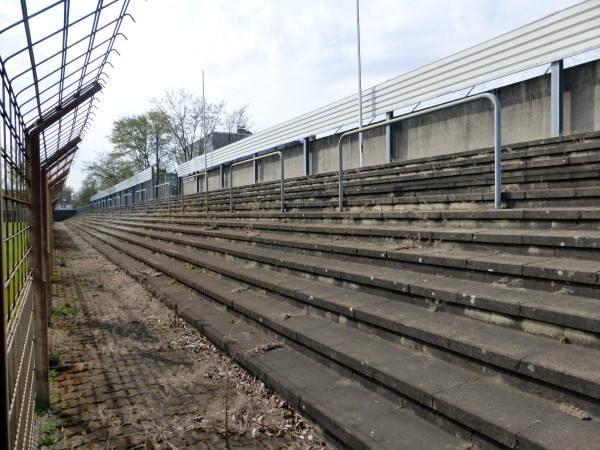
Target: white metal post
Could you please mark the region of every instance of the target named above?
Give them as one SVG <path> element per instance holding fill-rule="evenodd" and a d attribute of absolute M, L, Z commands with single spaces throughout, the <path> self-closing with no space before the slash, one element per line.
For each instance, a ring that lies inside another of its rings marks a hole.
<path fill-rule="evenodd" d="M 206 137 L 206 105 L 204 85 L 204 70 L 202 70 L 202 96 L 203 114 L 202 112 L 203 118 L 203 148 L 204 154 L 205 172 L 204 176 L 205 180 L 206 207 L 206 212 L 208 212 L 209 210 L 208 200 L 209 202 L 208 193 L 208 171 L 207 160 Z"/>
<path fill-rule="evenodd" d="M 356 0 L 356 8 L 357 30 L 357 40 L 358 62 L 358 111 L 359 129 L 363 128 L 363 119 L 362 96 L 361 66 L 360 36 L 360 29 L 359 0 Z M 364 133 L 360 132 L 358 137 L 359 141 L 359 166 L 362 167 L 364 166 L 363 142 L 363 134 Z"/>

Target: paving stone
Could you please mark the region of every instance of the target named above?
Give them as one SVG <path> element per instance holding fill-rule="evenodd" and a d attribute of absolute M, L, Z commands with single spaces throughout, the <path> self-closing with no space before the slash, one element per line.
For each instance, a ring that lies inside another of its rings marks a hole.
<path fill-rule="evenodd" d="M 190 383 L 180 387 L 174 386 L 170 388 L 175 397 L 169 397 L 162 380 L 170 373 L 191 368 L 190 357 L 186 351 L 172 350 L 167 352 L 153 351 L 152 347 L 165 342 L 161 335 L 165 333 L 165 329 L 151 326 L 144 328 L 144 333 L 139 333 L 141 324 L 135 318 L 135 313 L 122 306 L 117 292 L 111 292 L 106 288 L 97 295 L 83 295 L 83 300 L 78 300 L 78 307 L 82 307 L 85 318 L 76 331 L 69 331 L 75 351 L 75 362 L 85 355 L 93 356 L 85 363 L 90 365 L 83 371 L 74 367 L 59 375 L 64 380 L 51 386 L 61 391 L 52 393 L 53 398 L 61 396 L 62 404 L 57 415 L 64 430 L 64 439 L 58 448 L 81 446 L 88 448 L 129 448 L 152 443 L 148 440 L 155 434 L 156 427 L 166 427 L 161 433 L 172 445 L 181 446 L 196 445 L 198 441 L 191 440 L 188 445 L 185 440 L 190 436 L 189 430 L 185 437 L 177 435 L 177 428 L 170 423 L 179 415 L 183 419 L 190 408 L 221 400 L 222 393 L 219 389 L 209 391 L 205 389 L 201 402 L 192 400 L 191 393 L 201 391 L 198 386 Z M 98 274 L 86 272 L 86 264 L 68 266 L 63 271 L 63 277 L 75 270 L 74 283 L 96 278 Z M 261 444 L 262 438 L 255 439 L 246 436 L 232 440 L 237 448 L 270 448 L 267 444 Z M 190 435 L 217 443 L 223 441 L 220 435 L 210 429 Z M 243 323 L 236 323 L 236 330 L 246 335 L 248 331 Z M 57 234 L 64 242 L 71 242 L 60 228 Z M 292 437 L 280 441 L 286 446 L 295 441 Z M 179 305 L 193 306 L 190 302 L 183 301 Z M 215 318 L 220 318 L 218 312 L 208 316 Z M 104 372 L 105 366 L 110 366 L 111 373 Z M 161 389 L 160 393 L 150 394 L 156 388 Z M 164 444 L 156 443 L 157 448 L 162 448 Z M 95 259 L 95 254 L 87 257 Z"/>

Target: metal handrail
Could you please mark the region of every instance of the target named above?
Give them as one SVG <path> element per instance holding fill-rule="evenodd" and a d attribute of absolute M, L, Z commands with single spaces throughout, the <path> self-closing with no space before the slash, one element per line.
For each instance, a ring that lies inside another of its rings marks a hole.
<path fill-rule="evenodd" d="M 385 126 L 419 116 L 427 114 L 462 104 L 482 99 L 486 99 L 492 102 L 494 109 L 494 156 L 495 178 L 495 189 L 494 193 L 495 207 L 497 209 L 501 207 L 501 180 L 502 176 L 501 169 L 501 107 L 499 99 L 494 95 L 490 93 L 484 93 L 449 102 L 433 107 L 405 115 L 382 122 L 357 129 L 346 132 L 340 136 L 338 147 L 339 169 L 339 210 L 343 212 L 343 194 L 344 196 L 343 183 L 342 152 L 342 142 L 345 137 Z"/>
<path fill-rule="evenodd" d="M 195 174 L 184 177 L 181 178 L 182 181 L 189 178 L 196 178 L 202 175 L 205 175 L 208 179 L 208 171 L 204 171 L 204 172 L 195 173 Z M 209 210 L 208 202 L 209 200 L 209 188 L 208 181 L 207 179 L 205 184 L 206 198 L 206 212 L 210 211 Z M 181 193 L 182 199 L 182 203 L 183 201 L 183 188 Z M 183 202 L 182 204 L 182 210 L 183 208 Z"/>
<path fill-rule="evenodd" d="M 128 196 L 132 196 L 132 194 L 130 193 L 125 193 L 127 194 L 120 196 L 123 197 L 127 198 Z M 131 205 L 128 206 L 130 206 L 129 210 L 130 208 L 130 213 L 131 211 Z M 127 201 L 125 201 L 126 205 L 124 206 L 127 206 Z"/>
<path fill-rule="evenodd" d="M 254 161 L 265 158 L 270 157 L 274 155 L 278 155 L 280 160 L 281 184 L 281 212 L 284 212 L 285 208 L 284 195 L 285 197 L 284 182 L 284 162 L 283 155 L 281 151 L 276 151 L 264 155 L 258 156 L 234 163 L 229 166 L 229 173 L 230 195 L 230 212 L 233 212 L 233 185 L 232 170 L 234 166 Z"/>
<path fill-rule="evenodd" d="M 156 198 L 158 194 L 158 188 L 164 186 L 169 186 L 169 189 L 167 189 L 168 196 L 168 211 L 170 214 L 170 202 L 171 192 L 170 188 L 171 184 L 170 182 L 166 182 L 155 186 L 154 199 L 154 213 L 156 210 Z"/>
<path fill-rule="evenodd" d="M 146 197 L 145 199 L 146 195 L 147 189 L 143 188 L 145 189 L 142 189 L 135 191 L 135 195 L 136 194 L 140 192 L 144 192 L 143 196 L 142 194 L 143 200 L 141 201 L 144 201 L 145 205 L 145 212 L 147 213 L 148 211 Z M 137 212 L 137 206 L 136 208 L 136 214 Z M 135 196 L 134 199 L 135 201 Z"/>

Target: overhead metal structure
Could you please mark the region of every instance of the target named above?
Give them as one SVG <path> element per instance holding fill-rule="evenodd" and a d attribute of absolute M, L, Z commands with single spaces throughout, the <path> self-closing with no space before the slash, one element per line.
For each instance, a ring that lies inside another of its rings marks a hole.
<path fill-rule="evenodd" d="M 40 158 L 42 166 L 52 157 L 60 159 L 63 155 L 64 147 L 75 138 L 84 136 L 93 116 L 95 94 L 99 92 L 106 81 L 106 68 L 116 40 L 120 33 L 121 24 L 127 15 L 129 0 L 96 1 L 74 2 L 70 0 L 49 1 L 37 0 L 12 1 L 14 10 L 1 13 L 9 18 L 20 9 L 20 19 L 5 26 L 0 22 L 0 52 L 1 70 L 7 77 L 19 114 L 29 133 L 40 133 Z M 51 183 L 57 180 L 49 179 Z"/>
<path fill-rule="evenodd" d="M 50 222 L 51 202 L 64 185 L 80 143 L 93 120 L 96 97 L 106 82 L 108 66 L 127 13 L 130 0 L 5 0 L 0 9 L 0 118 L 0 164 L 2 236 L 0 261 L 2 268 L 0 343 L 0 448 L 30 448 L 34 398 L 40 404 L 48 403 L 47 315 L 50 296 L 51 254 L 51 235 Z"/>
<path fill-rule="evenodd" d="M 537 77 L 541 73 L 527 72 L 537 68 L 543 68 L 542 74 L 551 64 L 600 48 L 600 0 L 588 0 L 572 6 L 488 41 L 362 91 L 361 111 L 366 125 L 383 120 L 388 113 L 391 117 L 487 91 L 512 83 L 505 79 L 519 73 L 519 80 Z M 178 177 L 183 177 L 215 168 L 267 150 L 315 135 L 340 133 L 360 125 L 356 120 L 357 106 L 357 95 L 352 95 L 341 100 L 269 128 L 207 154 L 207 164 L 202 157 L 197 157 L 181 164 L 177 168 Z"/>

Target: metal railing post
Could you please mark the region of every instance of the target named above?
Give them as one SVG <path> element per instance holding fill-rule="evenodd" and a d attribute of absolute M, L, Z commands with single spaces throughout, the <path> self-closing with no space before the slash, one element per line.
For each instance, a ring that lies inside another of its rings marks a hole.
<path fill-rule="evenodd" d="M 167 192 L 168 204 L 168 211 L 170 214 L 170 187 L 171 185 L 168 181 L 167 183 L 163 183 L 155 186 L 156 192 L 156 198 L 158 195 L 158 188 L 162 187 L 163 186 L 168 186 Z M 156 212 L 156 200 L 155 198 L 154 207 L 154 212 Z"/>
<path fill-rule="evenodd" d="M 339 210 L 343 211 L 344 192 L 343 179 L 342 146 L 344 138 L 366 131 L 386 126 L 412 118 L 478 100 L 485 99 L 490 101 L 494 108 L 494 204 L 496 209 L 501 208 L 502 171 L 501 166 L 501 105 L 499 99 L 494 94 L 488 93 L 482 93 L 436 106 L 381 122 L 376 124 L 346 132 L 341 135 L 338 144 L 338 162 L 339 166 L 338 170 L 339 186 Z"/>
<path fill-rule="evenodd" d="M 208 178 L 208 171 L 203 171 L 205 172 L 201 172 L 181 178 L 181 187 L 182 203 L 183 201 L 183 180 L 189 179 L 190 178 L 194 178 L 199 179 L 197 178 L 203 175 L 204 175 L 206 180 L 205 186 L 206 192 L 205 200 L 206 204 L 205 207 L 207 213 L 209 211 L 208 204 L 209 200 L 208 189 L 209 189 L 207 180 Z M 196 184 L 196 188 L 198 194 L 198 190 L 199 184 L 197 179 Z M 182 212 L 183 210 L 183 202 L 182 204 Z"/>
<path fill-rule="evenodd" d="M 133 195 L 130 193 L 126 193 L 126 194 L 122 196 L 125 198 L 125 206 L 129 206 L 128 205 L 127 197 L 129 197 Z M 129 205 L 130 207 L 130 213 L 131 211 L 131 205 Z M 122 210 L 125 211 L 125 209 Z"/>
<path fill-rule="evenodd" d="M 144 193 L 141 196 L 143 201 L 145 202 L 145 210 L 146 214 L 148 211 L 147 206 L 146 193 L 147 189 L 141 189 L 137 191 L 135 191 L 136 194 L 142 192 L 140 193 Z M 137 211 L 137 206 L 136 208 L 136 213 Z"/>
<path fill-rule="evenodd" d="M 230 196 L 230 212 L 233 212 L 233 167 L 237 165 L 243 164 L 256 161 L 262 159 L 275 155 L 279 156 L 280 160 L 281 186 L 281 212 L 285 212 L 285 203 L 284 199 L 285 197 L 284 174 L 284 162 L 283 153 L 280 151 L 276 151 L 264 155 L 258 156 L 234 163 L 229 166 L 229 174 Z M 253 170 L 255 167 L 253 165 Z M 255 174 L 257 172 L 254 170 Z"/>

